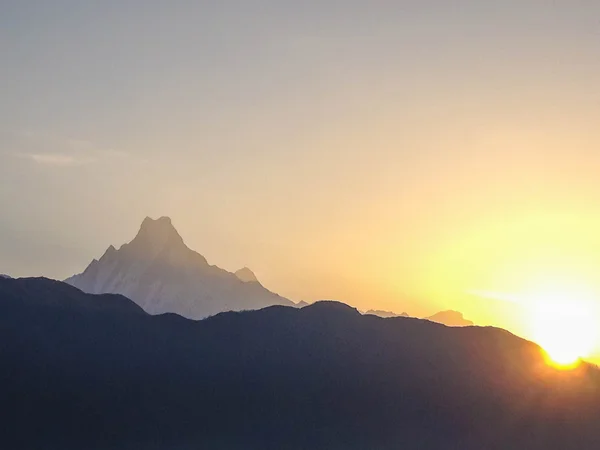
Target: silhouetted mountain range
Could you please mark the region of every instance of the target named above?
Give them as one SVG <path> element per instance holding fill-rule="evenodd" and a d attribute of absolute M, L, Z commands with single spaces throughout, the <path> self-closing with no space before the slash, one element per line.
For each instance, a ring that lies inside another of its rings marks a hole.
<path fill-rule="evenodd" d="M 448 310 L 446 311 L 439 312 L 423 319 L 442 324 L 447 326 L 456 327 L 471 326 L 475 324 L 473 322 L 464 318 L 463 314 L 457 311 Z M 398 314 L 390 311 L 374 310 L 368 310 L 363 314 L 374 315 L 384 318 L 399 317 L 411 317 L 405 312 Z"/>
<path fill-rule="evenodd" d="M 162 217 L 156 220 L 146 218 L 134 240 L 116 249 L 111 245 L 99 260 L 93 260 L 84 272 L 69 278 L 66 282 L 88 293 L 118 293 L 126 296 L 134 301 L 150 314 L 175 313 L 188 318 L 197 319 L 225 311 L 257 309 L 273 305 L 294 306 L 293 302 L 269 291 L 260 284 L 250 269 L 245 268 L 234 274 L 208 263 L 202 255 L 188 248 L 168 217 Z"/>
<path fill-rule="evenodd" d="M 366 315 L 375 315 L 379 317 L 385 318 L 400 317 L 409 317 L 409 315 L 405 312 L 398 314 L 394 312 L 381 310 L 375 310 L 371 309 L 363 313 Z"/>
<path fill-rule="evenodd" d="M 269 449 L 308 449 L 533 450 L 596 449 L 600 441 L 600 383 L 596 369 L 586 364 L 571 372 L 561 372 L 547 366 L 538 346 L 499 329 L 473 327 L 451 328 L 430 321 L 403 317 L 383 319 L 335 302 L 321 302 L 299 309 L 279 305 L 256 311 L 222 313 L 196 323 L 173 314 L 150 316 L 121 296 L 91 296 L 62 283 L 41 279 L 0 280 L 0 447 L 10 449 L 119 449 L 185 450 L 202 448 L 236 450 Z"/>

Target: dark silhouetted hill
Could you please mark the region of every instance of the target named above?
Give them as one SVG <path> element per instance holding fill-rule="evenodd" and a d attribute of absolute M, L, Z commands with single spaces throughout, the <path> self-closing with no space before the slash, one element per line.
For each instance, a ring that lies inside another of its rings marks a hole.
<path fill-rule="evenodd" d="M 372 450 L 386 449 L 535 450 L 596 449 L 600 440 L 600 386 L 595 369 L 583 364 L 573 372 L 561 372 L 547 366 L 538 347 L 501 329 L 472 327 L 451 328 L 429 321 L 403 317 L 386 319 L 360 313 L 349 306 L 333 302 L 320 302 L 301 309 L 275 306 L 256 311 L 222 313 L 196 323 L 173 314 L 154 316 L 119 307 L 104 309 L 106 296 L 83 296 L 83 308 L 75 301 L 80 292 L 67 285 L 46 280 L 0 280 L 0 449 L 91 450 L 283 449 Z M 109 297 L 121 306 L 123 297 Z"/>
<path fill-rule="evenodd" d="M 113 313 L 127 313 L 146 314 L 139 306 L 124 296 L 115 294 L 93 295 L 87 294 L 74 287 L 62 282 L 41 277 L 39 278 L 4 278 L 0 280 L 0 299 L 3 303 L 45 307 L 52 307 L 75 311 L 83 311 Z"/>

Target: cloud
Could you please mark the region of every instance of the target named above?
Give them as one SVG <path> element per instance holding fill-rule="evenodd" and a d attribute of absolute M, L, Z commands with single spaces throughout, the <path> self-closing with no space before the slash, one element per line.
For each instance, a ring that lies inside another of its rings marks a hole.
<path fill-rule="evenodd" d="M 46 153 L 48 154 L 26 154 L 18 155 L 41 165 L 60 167 L 68 167 L 79 166 L 94 163 L 97 159 L 87 156 L 80 156 L 76 157 L 72 155 Z"/>
<path fill-rule="evenodd" d="M 16 157 L 27 160 L 38 165 L 53 167 L 74 167 L 98 163 L 110 162 L 129 163 L 144 163 L 145 161 L 126 151 L 104 146 L 91 140 L 75 136 L 67 137 L 39 131 L 24 130 L 15 133 L 20 143 L 21 150 L 12 154 Z"/>

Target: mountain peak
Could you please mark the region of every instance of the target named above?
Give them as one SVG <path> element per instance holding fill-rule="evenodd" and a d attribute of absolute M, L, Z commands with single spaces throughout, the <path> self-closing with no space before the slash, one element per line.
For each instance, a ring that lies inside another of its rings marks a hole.
<path fill-rule="evenodd" d="M 155 250 L 157 251 L 166 247 L 177 246 L 184 245 L 183 240 L 173 225 L 171 219 L 168 217 L 164 216 L 157 219 L 146 217 L 142 223 L 139 231 L 132 243 L 136 243 L 142 247 Z"/>
<path fill-rule="evenodd" d="M 303 310 L 313 312 L 319 314 L 348 314 L 353 316 L 360 315 L 357 309 L 353 307 L 342 302 L 330 300 L 321 300 L 303 308 Z"/>
<path fill-rule="evenodd" d="M 148 229 L 154 230 L 161 229 L 170 229 L 168 228 L 174 229 L 171 218 L 163 216 L 157 219 L 153 219 L 147 216 L 143 221 L 141 226 L 141 230 Z"/>
<path fill-rule="evenodd" d="M 235 274 L 237 278 L 244 282 L 258 282 L 258 280 L 256 276 L 248 267 L 245 267 L 235 272 Z"/>
<path fill-rule="evenodd" d="M 216 266 L 210 265 L 202 255 L 187 247 L 169 217 L 152 218 L 146 217 L 134 239 L 116 249 L 111 245 L 99 261 L 95 260 L 81 273 L 67 279 L 68 283 L 88 293 L 118 293 L 130 298 L 150 314 L 176 313 L 192 319 L 199 319 L 225 311 L 258 309 L 274 305 L 284 305 L 293 306 L 292 302 L 264 288 L 257 280 L 253 272 L 247 268 L 242 269 L 235 275 Z"/>
<path fill-rule="evenodd" d="M 117 253 L 117 252 L 116 248 L 112 245 L 110 245 L 105 252 L 101 259 L 111 258 L 111 257 Z"/>

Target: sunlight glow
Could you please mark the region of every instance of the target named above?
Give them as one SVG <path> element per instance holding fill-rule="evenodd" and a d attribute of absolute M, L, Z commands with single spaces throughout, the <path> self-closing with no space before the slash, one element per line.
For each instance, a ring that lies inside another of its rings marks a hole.
<path fill-rule="evenodd" d="M 532 338 L 546 351 L 548 361 L 557 367 L 568 369 L 578 365 L 580 359 L 589 356 L 592 352 L 597 342 L 595 307 L 594 297 L 591 293 L 575 287 L 559 286 L 555 285 L 532 293 L 528 297 Z"/>

